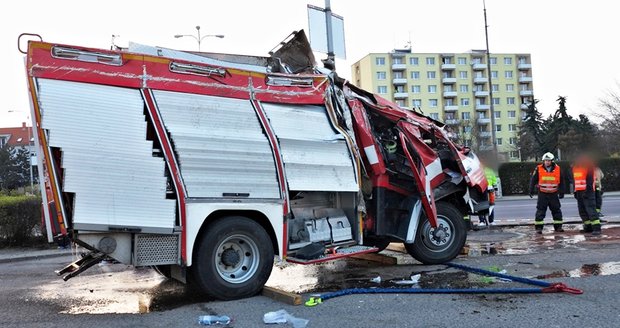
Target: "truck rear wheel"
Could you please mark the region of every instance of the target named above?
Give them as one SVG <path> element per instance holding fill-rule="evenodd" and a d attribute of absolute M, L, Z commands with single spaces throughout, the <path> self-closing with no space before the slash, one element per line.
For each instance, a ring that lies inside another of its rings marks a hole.
<path fill-rule="evenodd" d="M 270 276 L 274 261 L 274 253 L 271 240 L 268 234 L 262 226 L 249 218 L 237 216 L 230 216 L 221 218 L 211 223 L 207 231 L 203 234 L 197 249 L 195 250 L 191 273 L 191 281 L 207 294 L 222 300 L 233 300 L 253 296 L 261 290 Z"/>
<path fill-rule="evenodd" d="M 467 228 L 460 211 L 451 204 L 444 202 L 437 202 L 437 228 L 433 228 L 426 217 L 422 219 L 419 225 L 414 243 L 404 245 L 408 253 L 417 260 L 425 264 L 440 264 L 452 260 L 458 255 L 465 244 L 467 233 Z"/>

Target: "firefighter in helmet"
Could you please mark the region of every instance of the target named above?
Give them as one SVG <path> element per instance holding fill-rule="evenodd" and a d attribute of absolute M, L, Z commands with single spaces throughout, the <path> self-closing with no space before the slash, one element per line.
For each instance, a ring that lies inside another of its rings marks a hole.
<path fill-rule="evenodd" d="M 554 163 L 554 155 L 548 151 L 542 157 L 542 164 L 538 164 L 531 176 L 529 191 L 529 195 L 531 199 L 536 188 L 538 192 L 536 212 L 535 215 L 535 229 L 538 234 L 542 234 L 546 212 L 548 207 L 550 209 L 553 219 L 554 232 L 564 232 L 562 226 L 563 222 L 560 199 L 564 198 L 564 185 L 562 176 L 560 166 Z"/>
<path fill-rule="evenodd" d="M 577 200 L 578 210 L 580 216 L 583 222 L 583 228 L 582 232 L 590 232 L 594 235 L 601 235 L 601 223 L 596 209 L 595 196 L 595 163 L 585 154 L 577 157 L 572 169 L 574 185 L 574 195 Z"/>

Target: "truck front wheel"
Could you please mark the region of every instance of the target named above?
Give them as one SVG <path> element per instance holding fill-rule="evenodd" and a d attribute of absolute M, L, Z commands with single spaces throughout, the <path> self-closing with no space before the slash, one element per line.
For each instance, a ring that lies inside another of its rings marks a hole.
<path fill-rule="evenodd" d="M 270 237 L 262 226 L 249 218 L 237 216 L 230 216 L 221 218 L 211 223 L 207 231 L 203 234 L 197 249 L 195 250 L 191 273 L 191 282 L 195 283 L 203 292 L 222 300 L 233 300 L 253 296 L 261 290 L 270 276 L 274 261 L 274 253 Z"/>
<path fill-rule="evenodd" d="M 438 202 L 436 206 L 437 210 L 437 228 L 433 228 L 426 217 L 422 219 L 419 225 L 414 243 L 404 245 L 408 253 L 417 260 L 425 264 L 438 264 L 447 262 L 453 259 L 458 255 L 465 244 L 467 233 L 467 228 L 459 210 L 449 203 L 443 202 Z"/>

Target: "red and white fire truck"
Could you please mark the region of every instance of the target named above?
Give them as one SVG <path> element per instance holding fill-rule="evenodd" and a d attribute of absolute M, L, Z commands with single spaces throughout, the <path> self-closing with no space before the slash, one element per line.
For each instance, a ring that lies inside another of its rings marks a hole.
<path fill-rule="evenodd" d="M 328 69 L 317 67 L 303 30 L 296 33 L 265 57 L 179 51 L 131 43 L 128 48 L 108 50 L 30 40 L 24 51 L 40 169 L 48 239 L 66 238 L 89 251 L 84 257 L 57 272 L 67 280 L 107 257 L 134 266 L 154 266 L 169 277 L 192 283 L 206 293 L 221 299 L 239 299 L 259 292 L 270 275 L 275 260 L 306 264 L 343 258 L 362 253 L 379 252 L 391 242 L 402 242 L 409 253 L 423 264 L 440 263 L 456 258 L 465 243 L 467 231 L 463 216 L 488 212 L 487 182 L 474 153 L 450 141 L 442 123 L 356 87 Z"/>

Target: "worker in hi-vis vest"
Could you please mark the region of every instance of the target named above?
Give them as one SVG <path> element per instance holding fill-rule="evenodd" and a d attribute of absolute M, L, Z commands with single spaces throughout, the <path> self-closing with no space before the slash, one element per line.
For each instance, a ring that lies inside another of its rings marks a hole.
<path fill-rule="evenodd" d="M 553 219 L 554 232 L 564 232 L 562 227 L 563 221 L 560 199 L 564 198 L 564 185 L 560 166 L 554 163 L 554 155 L 548 152 L 542 156 L 543 163 L 538 165 L 532 174 L 530 180 L 529 195 L 531 199 L 536 188 L 538 193 L 535 217 L 535 230 L 538 234 L 542 234 L 546 212 L 548 207 L 550 209 Z"/>
<path fill-rule="evenodd" d="M 594 235 L 601 235 L 601 223 L 596 209 L 595 192 L 595 166 L 592 160 L 586 155 L 580 155 L 576 160 L 572 169 L 575 192 L 574 192 L 578 207 L 579 214 L 583 222 L 583 228 L 582 232 L 590 232 Z"/>

